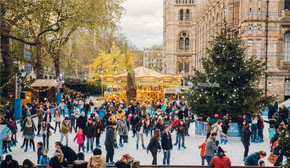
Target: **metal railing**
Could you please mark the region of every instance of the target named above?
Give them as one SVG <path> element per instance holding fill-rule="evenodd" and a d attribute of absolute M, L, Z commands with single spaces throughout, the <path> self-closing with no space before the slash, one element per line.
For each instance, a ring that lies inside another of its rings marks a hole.
<path fill-rule="evenodd" d="M 140 165 L 140 168 L 212 168 L 209 166 L 193 165 Z M 260 166 L 231 166 L 231 168 L 257 168 Z M 36 168 L 45 168 L 48 166 L 42 165 L 37 165 Z M 265 167 L 262 168 L 277 168 L 279 167 L 269 166 L 267 166 Z M 118 168 L 115 166 L 105 166 L 108 168 Z M 70 165 L 66 168 L 72 168 L 72 165 Z M 20 168 L 23 168 L 23 166 L 20 166 Z"/>

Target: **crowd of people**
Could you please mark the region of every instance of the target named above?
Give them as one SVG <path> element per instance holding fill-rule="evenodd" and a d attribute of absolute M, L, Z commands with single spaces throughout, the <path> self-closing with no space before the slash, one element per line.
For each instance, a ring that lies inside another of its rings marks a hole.
<path fill-rule="evenodd" d="M 92 167 L 101 168 L 107 165 L 115 165 L 120 168 L 125 167 L 138 167 L 139 163 L 131 156 L 127 154 L 123 155 L 117 162 L 114 162 L 114 150 L 124 147 L 128 142 L 128 132 L 132 130 L 133 136 L 136 140 L 136 150 L 145 150 L 151 153 L 153 159 L 152 164 L 157 164 L 157 153 L 163 151 L 163 165 L 170 165 L 170 156 L 174 146 L 179 150 L 183 150 L 187 149 L 185 139 L 189 134 L 190 124 L 196 120 L 190 112 L 185 103 L 173 101 L 157 102 L 152 101 L 149 105 L 144 103 L 132 103 L 127 104 L 123 101 L 117 102 L 105 102 L 99 107 L 95 106 L 93 101 L 88 101 L 85 95 L 76 92 L 72 92 L 65 95 L 63 99 L 60 103 L 52 102 L 25 104 L 22 110 L 22 119 L 18 128 L 13 114 L 13 110 L 9 104 L 5 105 L 4 118 L 0 118 L 0 123 L 8 126 L 7 138 L 3 139 L 3 153 L 8 154 L 2 163 L 0 168 L 13 167 L 17 164 L 17 161 L 13 160 L 11 155 L 12 147 L 22 140 L 22 147 L 26 153 L 31 147 L 38 157 L 36 165 L 48 165 L 53 168 L 64 167 L 71 163 L 76 167 Z M 244 116 L 240 119 L 234 118 L 226 114 L 216 114 L 206 119 L 207 123 L 207 133 L 206 140 L 197 148 L 201 149 L 201 164 L 204 165 L 206 160 L 208 165 L 217 167 L 221 165 L 227 167 L 231 166 L 231 161 L 220 145 L 228 143 L 227 133 L 229 128 L 229 124 L 234 120 L 238 121 L 242 134 L 241 141 L 245 148 L 243 162 L 248 166 L 264 165 L 265 164 L 261 159 L 267 156 L 266 151 L 259 151 L 248 156 L 250 143 L 264 143 L 264 122 L 270 123 L 269 134 L 271 141 L 271 154 L 279 156 L 274 165 L 277 166 L 282 165 L 283 157 L 279 152 L 279 143 L 278 138 L 280 134 L 286 127 L 289 121 L 288 118 L 289 110 L 285 107 L 279 109 L 277 104 L 270 107 L 269 112 L 268 121 L 263 119 L 261 115 Z M 50 137 L 54 134 L 59 132 L 61 135 L 60 142 L 55 142 L 54 157 L 50 158 L 47 155 L 49 148 Z M 77 153 L 67 145 L 69 141 L 68 134 L 75 134 L 73 141 L 77 143 L 78 147 Z M 23 163 L 24 167 L 33 167 L 33 163 L 27 159 Z M 84 152 L 92 152 L 93 156 L 86 161 L 84 157 Z M 35 135 L 42 137 L 42 142 L 34 142 Z M 144 137 L 150 137 L 150 142 L 146 145 L 144 142 Z M 23 139 L 20 139 L 15 134 L 21 130 Z M 100 136 L 105 136 L 105 142 L 101 145 L 100 140 Z M 101 147 L 106 150 L 106 158 L 103 157 Z M 176 137 L 172 138 L 171 132 L 176 132 Z M 33 117 L 37 117 L 37 124 L 36 121 Z"/>

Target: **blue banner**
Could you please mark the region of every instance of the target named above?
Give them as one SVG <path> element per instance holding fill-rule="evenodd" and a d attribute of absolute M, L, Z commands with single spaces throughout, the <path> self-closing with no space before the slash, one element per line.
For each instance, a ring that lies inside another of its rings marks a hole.
<path fill-rule="evenodd" d="M 14 102 L 14 107 L 15 119 L 18 120 L 22 118 L 22 99 L 15 99 Z"/>

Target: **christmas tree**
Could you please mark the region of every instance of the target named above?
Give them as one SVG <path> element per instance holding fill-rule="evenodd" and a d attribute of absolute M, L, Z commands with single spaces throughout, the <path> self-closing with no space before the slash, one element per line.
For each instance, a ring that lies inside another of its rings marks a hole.
<path fill-rule="evenodd" d="M 286 157 L 286 163 L 281 167 L 284 168 L 289 168 L 290 166 L 290 133 L 288 129 L 286 129 L 286 130 L 282 132 L 279 138 L 279 143 L 280 153 L 284 156 Z"/>
<path fill-rule="evenodd" d="M 201 117 L 205 118 L 216 113 L 228 113 L 235 117 L 240 117 L 244 114 L 252 114 L 257 113 L 271 102 L 272 98 L 265 96 L 262 89 L 258 88 L 259 83 L 263 78 L 265 71 L 265 65 L 264 61 L 254 56 L 246 56 L 245 53 L 246 49 L 240 36 L 234 36 L 229 29 L 221 29 L 217 35 L 213 39 L 210 43 L 210 48 L 207 49 L 207 56 L 202 59 L 203 71 L 195 71 L 195 76 L 188 77 L 187 80 L 191 84 L 190 93 L 187 97 L 187 101 L 191 109 L 191 111 Z M 217 87 L 211 87 L 215 82 Z M 208 86 L 206 88 L 205 86 L 206 81 Z"/>

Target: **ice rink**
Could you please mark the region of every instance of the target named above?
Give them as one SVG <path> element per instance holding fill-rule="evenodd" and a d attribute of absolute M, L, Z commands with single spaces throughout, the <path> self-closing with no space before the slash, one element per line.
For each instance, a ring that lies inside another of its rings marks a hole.
<path fill-rule="evenodd" d="M 200 152 L 198 146 L 205 140 L 205 136 L 199 136 L 195 135 L 194 123 L 192 123 L 189 132 L 190 136 L 185 138 L 185 144 L 188 149 L 182 149 L 181 148 L 179 152 L 176 145 L 171 153 L 171 165 L 201 165 Z M 142 147 L 140 146 L 141 140 L 139 143 L 139 150 L 136 150 L 136 142 L 137 138 L 132 138 L 132 133 L 130 130 L 129 135 L 129 143 L 124 146 L 123 148 L 115 149 L 114 161 L 117 161 L 122 155 L 127 153 L 133 156 L 135 159 L 140 161 L 142 165 L 150 165 L 152 161 L 152 157 L 149 151 L 147 155 L 146 150 L 140 149 Z M 226 155 L 229 156 L 232 162 L 232 165 L 244 165 L 243 161 L 243 155 L 244 149 L 242 144 L 239 138 L 229 138 L 229 142 L 225 145 L 221 145 L 223 149 L 227 151 Z M 22 133 L 18 131 L 17 136 L 18 143 L 17 146 L 12 148 L 12 152 L 13 158 L 19 162 L 21 165 L 24 159 L 29 159 L 36 163 L 37 159 L 37 153 L 33 152 L 32 148 L 25 152 L 24 153 L 24 149 L 19 149 L 23 142 Z M 268 129 L 269 125 L 265 122 L 264 135 L 265 143 L 251 143 L 250 148 L 249 154 L 262 150 L 266 151 L 268 155 L 270 150 L 270 145 L 268 135 Z M 61 133 L 57 132 L 50 137 L 50 144 L 48 156 L 52 158 L 54 151 L 54 142 L 60 141 L 60 134 Z M 78 151 L 78 144 L 73 141 L 75 134 L 74 132 L 69 135 L 69 145 L 73 150 Z M 103 133 L 100 141 L 102 146 L 103 156 L 107 155 L 106 154 L 104 145 L 105 137 L 105 133 Z M 163 152 L 158 153 L 158 164 L 162 164 L 163 156 Z M 144 136 L 145 146 L 147 146 L 151 138 Z M 87 161 L 92 154 L 91 152 L 87 153 L 85 151 L 85 158 Z M 35 137 L 35 143 L 42 141 L 42 137 Z M 174 131 L 172 134 L 173 144 L 175 141 L 176 135 Z M 265 157 L 264 160 L 268 166 L 272 166 Z M 36 125 L 37 123 L 37 119 L 34 119 Z M 52 126 L 54 126 L 54 122 L 52 122 Z M 18 128 L 20 131 L 20 127 L 18 124 Z M 63 143 L 65 145 L 65 137 Z"/>

